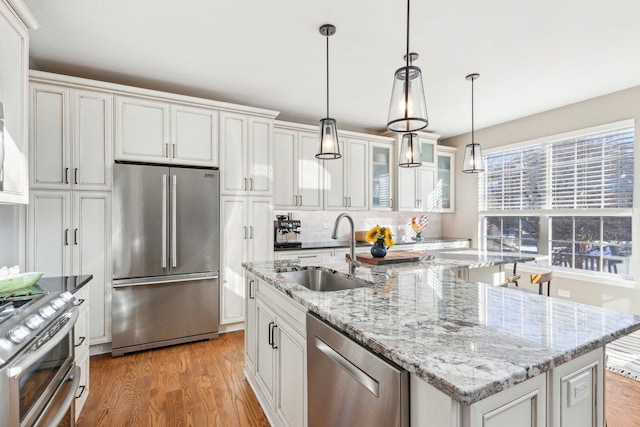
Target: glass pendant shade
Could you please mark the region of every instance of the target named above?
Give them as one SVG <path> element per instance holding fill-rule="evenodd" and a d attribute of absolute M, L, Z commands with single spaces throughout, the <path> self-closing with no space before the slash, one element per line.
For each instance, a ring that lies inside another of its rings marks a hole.
<path fill-rule="evenodd" d="M 318 151 L 315 157 L 319 159 L 337 159 L 341 158 L 341 155 L 339 147 L 336 120 L 332 118 L 325 118 L 320 120 L 319 127 L 319 131 L 320 135 Z"/>
<path fill-rule="evenodd" d="M 413 132 L 425 128 L 428 124 L 428 120 L 425 96 L 420 68 L 412 65 L 408 65 L 400 68 L 395 72 L 387 126 L 388 130 L 396 132 Z"/>
<path fill-rule="evenodd" d="M 463 164 L 463 173 L 478 173 L 484 171 L 484 165 L 482 153 L 481 149 L 480 144 L 476 143 L 466 144 Z"/>
<path fill-rule="evenodd" d="M 403 135 L 401 144 L 401 148 L 399 160 L 399 166 L 407 168 L 414 167 L 419 167 L 422 165 L 421 148 L 418 135 L 414 133 L 408 133 Z"/>

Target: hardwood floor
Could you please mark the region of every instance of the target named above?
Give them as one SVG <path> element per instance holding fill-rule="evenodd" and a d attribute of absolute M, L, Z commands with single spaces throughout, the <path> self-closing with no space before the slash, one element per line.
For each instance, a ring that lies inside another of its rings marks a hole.
<path fill-rule="evenodd" d="M 91 357 L 90 393 L 78 422 L 78 427 L 163 426 L 270 426 L 255 396 L 243 374 L 244 362 L 243 350 L 244 336 L 242 331 L 221 335 L 217 340 L 200 342 L 135 353 L 112 359 L 110 354 Z M 606 407 L 607 427 L 640 427 L 640 382 L 606 371 Z"/>
<path fill-rule="evenodd" d="M 128 426 L 270 426 L 254 394 L 244 376 L 244 336 L 242 332 L 222 334 L 217 340 L 200 342 L 135 353 L 112 359 L 110 354 L 91 357 L 90 392 L 78 422 L 78 427 L 106 426 L 111 427 Z"/>

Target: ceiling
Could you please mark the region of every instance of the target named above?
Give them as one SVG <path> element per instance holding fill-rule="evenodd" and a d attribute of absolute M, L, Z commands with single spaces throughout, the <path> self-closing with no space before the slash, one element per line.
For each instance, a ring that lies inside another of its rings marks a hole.
<path fill-rule="evenodd" d="M 364 0 L 179 0 L 24 0 L 42 26 L 31 37 L 31 63 L 32 68 L 278 110 L 280 119 L 315 124 L 325 115 L 325 40 L 318 30 L 325 23 L 335 24 L 338 32 L 330 39 L 331 115 L 342 129 L 379 132 L 385 129 L 394 70 L 401 66 L 405 49 L 406 3 L 402 1 Z M 411 5 L 411 50 L 421 54 L 415 65 L 422 67 L 430 124 L 427 130 L 449 137 L 470 131 L 471 87 L 465 76 L 475 71 L 482 76 L 475 83 L 476 129 L 640 85 L 640 56 L 638 52 L 640 4 L 637 0 L 539 0 L 531 1 L 495 0 L 414 0 Z"/>

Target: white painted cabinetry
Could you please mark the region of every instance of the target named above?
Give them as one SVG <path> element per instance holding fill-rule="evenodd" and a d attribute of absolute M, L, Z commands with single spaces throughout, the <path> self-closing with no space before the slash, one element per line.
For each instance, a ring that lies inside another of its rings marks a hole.
<path fill-rule="evenodd" d="M 144 97 L 124 96 L 116 96 L 115 135 L 115 159 L 119 160 L 202 166 L 218 166 L 218 110 L 190 106 L 177 103 L 172 103 Z"/>
<path fill-rule="evenodd" d="M 392 210 L 397 202 L 395 199 L 395 177 L 394 170 L 398 168 L 395 160 L 393 143 L 372 142 L 369 147 L 369 194 L 370 192 L 369 207 L 370 210 L 379 210 L 388 211 Z"/>
<path fill-rule="evenodd" d="M 300 127 L 299 125 L 277 122 L 274 126 L 274 204 L 277 209 L 296 209 L 321 210 L 323 205 L 322 179 L 323 175 L 322 170 L 323 162 L 315 158 L 318 144 L 318 133 L 313 131 L 311 127 Z"/>
<path fill-rule="evenodd" d="M 244 321 L 245 276 L 242 263 L 254 261 L 265 261 L 273 259 L 273 205 L 271 197 L 264 197 L 221 196 L 221 264 L 220 268 L 221 284 L 220 313 L 220 324 L 228 324 Z"/>
<path fill-rule="evenodd" d="M 273 119 L 256 117 L 227 112 L 223 112 L 220 117 L 221 127 L 221 143 L 220 147 L 221 165 L 221 193 L 232 195 L 249 195 L 272 196 L 273 190 L 272 143 Z"/>
<path fill-rule="evenodd" d="M 28 156 L 28 86 L 29 46 L 29 30 L 37 29 L 39 25 L 21 0 L 0 0 L 0 99 L 3 109 L 3 123 L 0 127 L 0 182 L 0 203 L 14 203 L 27 204 L 29 199 Z"/>
<path fill-rule="evenodd" d="M 111 193 L 102 192 L 33 190 L 31 194 L 27 215 L 28 233 L 28 270 L 33 271 L 43 271 L 48 276 L 62 276 L 92 274 L 94 279 L 87 285 L 89 299 L 91 300 L 89 340 L 90 345 L 111 342 L 111 323 L 110 318 L 111 308 Z"/>
<path fill-rule="evenodd" d="M 436 203 L 435 210 L 439 212 L 455 212 L 455 169 L 456 165 L 455 148 L 443 146 L 437 146 L 437 164 Z"/>
<path fill-rule="evenodd" d="M 355 138 L 348 138 L 340 140 L 340 146 L 342 158 L 323 161 L 325 174 L 324 185 L 324 210 L 367 210 L 368 208 L 369 170 L 368 141 Z"/>
<path fill-rule="evenodd" d="M 75 364 L 80 367 L 81 371 L 79 387 L 75 397 L 75 419 L 77 420 L 83 408 L 89 393 L 89 387 L 90 367 L 89 360 L 90 356 L 89 351 L 90 313 L 89 314 L 90 299 L 88 289 L 89 283 L 74 294 L 77 300 L 76 304 L 80 303 L 78 320 L 74 328 L 73 337 L 75 349 Z"/>
<path fill-rule="evenodd" d="M 255 321 L 246 323 L 245 340 L 253 340 L 245 346 L 250 348 L 245 365 L 245 373 L 255 392 L 271 424 L 275 426 L 292 427 L 303 427 L 307 425 L 306 351 L 306 309 L 284 298 L 254 275 L 247 273 L 247 292 L 250 297 L 247 301 L 247 311 L 254 311 L 246 317 Z"/>
<path fill-rule="evenodd" d="M 72 89 L 68 87 L 41 83 L 32 83 L 30 87 L 31 94 L 30 117 L 30 163 L 31 189 L 74 189 L 106 191 L 111 190 L 112 140 L 112 95 L 99 92 Z"/>

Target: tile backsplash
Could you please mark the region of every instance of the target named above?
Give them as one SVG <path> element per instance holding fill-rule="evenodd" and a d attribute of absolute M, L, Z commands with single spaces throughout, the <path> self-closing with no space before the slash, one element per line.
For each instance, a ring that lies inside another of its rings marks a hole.
<path fill-rule="evenodd" d="M 410 241 L 416 235 L 411 226 L 411 217 L 420 217 L 422 213 L 410 212 L 403 212 L 353 211 L 348 213 L 353 218 L 356 231 L 367 231 L 376 225 L 391 227 L 395 241 Z M 274 221 L 276 215 L 286 215 L 292 212 L 292 218 L 301 221 L 301 233 L 298 239 L 303 242 L 323 242 L 330 241 L 334 223 L 341 211 L 287 211 L 275 210 L 274 215 Z M 424 213 L 429 219 L 429 225 L 423 233 L 424 238 L 441 237 L 441 213 Z M 343 219 L 340 223 L 338 231 L 338 240 L 350 240 L 348 221 Z"/>

